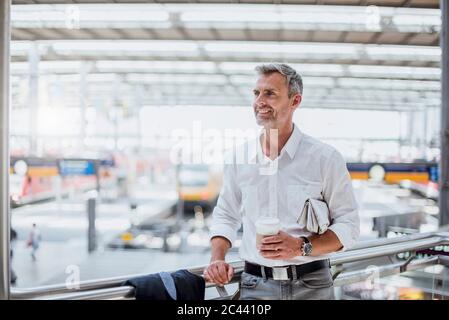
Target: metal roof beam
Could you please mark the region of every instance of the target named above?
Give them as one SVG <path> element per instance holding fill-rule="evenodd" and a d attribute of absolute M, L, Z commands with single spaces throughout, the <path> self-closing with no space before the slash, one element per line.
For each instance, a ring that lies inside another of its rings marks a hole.
<path fill-rule="evenodd" d="M 75 2 L 79 4 L 86 3 L 90 4 L 95 3 L 101 4 L 110 3 L 120 3 L 124 4 L 135 3 L 180 3 L 191 4 L 196 3 L 200 4 L 211 3 L 217 4 L 218 3 L 229 3 L 229 0 L 178 0 L 174 1 L 158 0 L 76 0 Z M 239 3 L 246 4 L 284 4 L 293 5 L 302 4 L 300 5 L 310 4 L 310 0 L 238 0 Z M 399 6 L 419 8 L 439 8 L 439 0 L 413 1 L 415 0 L 407 1 L 402 2 Z M 74 4 L 74 0 L 12 0 L 13 5 L 40 4 Z M 364 6 L 368 5 L 367 1 L 360 1 L 358 4 L 350 0 L 328 0 L 324 1 L 318 0 L 314 4 L 319 5 L 346 6 L 357 5 Z M 392 7 L 398 7 L 398 2 L 397 1 L 377 0 L 370 0 L 369 5 Z"/>

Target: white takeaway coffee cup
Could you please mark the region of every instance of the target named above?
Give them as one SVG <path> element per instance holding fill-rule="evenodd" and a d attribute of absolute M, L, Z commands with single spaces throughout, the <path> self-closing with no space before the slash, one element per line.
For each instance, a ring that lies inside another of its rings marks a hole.
<path fill-rule="evenodd" d="M 263 218 L 259 218 L 256 222 L 256 246 L 260 251 L 261 241 L 263 237 L 279 234 L 278 233 L 280 229 L 280 221 L 278 218 L 274 217 L 261 217 Z"/>

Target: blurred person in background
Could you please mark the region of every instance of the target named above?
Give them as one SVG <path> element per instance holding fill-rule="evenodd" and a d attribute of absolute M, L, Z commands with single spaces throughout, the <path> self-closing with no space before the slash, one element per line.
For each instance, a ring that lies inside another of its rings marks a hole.
<path fill-rule="evenodd" d="M 10 240 L 11 244 L 17 239 L 17 231 L 16 233 L 15 229 L 11 228 L 10 236 Z M 17 280 L 17 276 L 13 269 L 11 267 L 11 284 L 15 284 Z M 13 251 L 12 244 L 11 247 L 10 252 L 11 260 L 11 264 L 12 266 Z"/>
<path fill-rule="evenodd" d="M 33 261 L 37 260 L 36 259 L 36 253 L 39 247 L 41 239 L 41 235 L 40 232 L 35 223 L 33 223 L 33 226 L 28 238 L 27 245 L 29 247 L 31 247 L 31 256 Z"/>

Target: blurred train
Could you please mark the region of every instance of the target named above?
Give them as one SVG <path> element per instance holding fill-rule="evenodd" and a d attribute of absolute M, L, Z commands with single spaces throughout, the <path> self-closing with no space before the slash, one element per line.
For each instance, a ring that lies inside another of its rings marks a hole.
<path fill-rule="evenodd" d="M 104 169 L 113 164 L 110 162 L 97 160 L 77 159 L 58 159 L 31 157 L 12 157 L 10 163 L 10 198 L 12 207 L 17 207 L 23 205 L 56 198 L 58 195 L 65 196 L 73 192 L 81 192 L 98 188 L 99 178 L 110 175 Z"/>
<path fill-rule="evenodd" d="M 72 192 L 84 191 L 97 188 L 100 179 L 114 179 L 111 168 L 115 166 L 113 160 L 84 159 L 57 159 L 30 157 L 12 157 L 10 171 L 10 191 L 11 205 L 14 207 L 39 201 L 51 199 L 57 197 L 56 188 L 59 180 L 62 196 Z M 373 179 L 391 184 L 397 184 L 409 188 L 430 198 L 437 198 L 438 192 L 438 181 L 439 175 L 437 162 L 389 163 L 346 163 L 352 179 L 366 180 Z M 182 164 L 178 168 L 179 196 L 183 203 L 186 210 L 192 210 L 196 204 L 207 210 L 212 210 L 216 203 L 222 184 L 222 172 L 218 167 L 201 164 Z"/>
<path fill-rule="evenodd" d="M 178 168 L 179 198 L 183 201 L 185 210 L 188 211 L 192 209 L 197 205 L 201 206 L 206 211 L 211 211 L 216 204 L 222 184 L 222 172 L 218 167 L 201 164 L 181 164 Z"/>
<path fill-rule="evenodd" d="M 415 192 L 429 198 L 436 199 L 438 198 L 438 190 L 439 170 L 437 162 L 417 161 L 418 162 L 402 163 L 347 163 L 348 170 L 352 179 L 364 180 L 373 179 L 377 181 L 382 181 L 389 184 L 397 184 L 402 187 L 410 189 Z"/>
<path fill-rule="evenodd" d="M 436 199 L 438 196 L 438 181 L 439 175 L 437 162 L 423 162 L 403 163 L 347 163 L 348 170 L 353 180 L 365 180 L 372 179 L 390 184 L 396 184 L 409 189 L 426 197 Z M 200 164 L 180 165 L 178 169 L 179 187 L 179 197 L 183 200 L 184 206 L 187 211 L 192 209 L 195 205 L 199 205 L 206 210 L 212 210 L 216 204 L 222 183 L 222 172 L 211 166 Z"/>

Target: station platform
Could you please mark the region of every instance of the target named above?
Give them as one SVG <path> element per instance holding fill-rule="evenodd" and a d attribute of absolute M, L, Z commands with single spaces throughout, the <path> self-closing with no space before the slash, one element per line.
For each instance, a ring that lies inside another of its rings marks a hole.
<path fill-rule="evenodd" d="M 35 287 L 63 283 L 77 271 L 80 281 L 92 280 L 127 275 L 159 272 L 165 270 L 174 270 L 208 264 L 210 256 L 207 233 L 207 227 L 211 221 L 210 214 L 205 216 L 203 228 L 197 229 L 193 227 L 185 235 L 188 240 L 181 249 L 178 242 L 174 250 L 163 251 L 161 245 L 120 248 L 119 244 L 114 249 L 109 245 L 120 240 L 120 235 L 131 227 L 134 209 L 130 208 L 129 202 L 137 203 L 142 215 L 146 211 L 146 218 L 155 222 L 174 220 L 176 215 L 166 216 L 170 210 L 164 210 L 173 206 L 173 199 L 166 195 L 166 199 L 154 200 L 155 194 L 147 193 L 136 198 L 98 204 L 96 221 L 98 246 L 94 252 L 88 253 L 86 206 L 82 199 L 67 199 L 59 203 L 54 202 L 44 203 L 14 209 L 13 214 L 12 225 L 18 233 L 18 240 L 13 242 L 14 256 L 11 264 L 18 277 L 15 287 L 20 288 Z M 395 186 L 365 182 L 355 183 L 354 188 L 360 206 L 361 232 L 360 241 L 375 240 L 382 233 L 394 232 L 399 233 L 403 230 L 414 230 L 418 232 L 436 231 L 438 226 L 435 216 L 435 204 L 432 200 L 423 198 Z M 26 247 L 27 232 L 34 221 L 39 227 L 43 238 L 35 261 L 31 260 L 30 249 Z M 365 262 L 364 267 L 373 264 L 383 265 L 389 261 L 381 259 Z M 238 245 L 228 255 L 229 260 L 238 260 Z M 195 226 L 195 217 L 185 217 L 184 226 Z M 148 230 L 142 230 L 141 235 L 148 234 Z M 179 233 L 170 236 L 179 238 Z M 386 218 L 390 218 L 379 223 L 380 219 Z"/>

